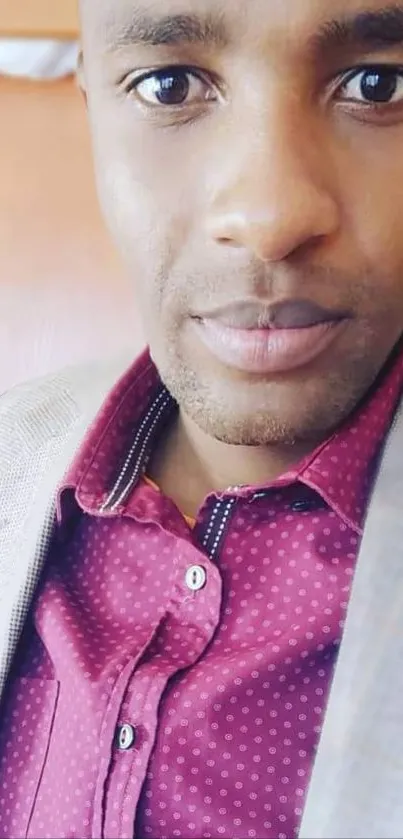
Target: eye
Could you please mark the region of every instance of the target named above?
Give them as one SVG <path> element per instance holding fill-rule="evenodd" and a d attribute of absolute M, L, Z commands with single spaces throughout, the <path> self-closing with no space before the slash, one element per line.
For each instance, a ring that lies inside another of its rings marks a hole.
<path fill-rule="evenodd" d="M 394 104 L 403 101 L 403 68 L 397 68 L 394 66 L 376 66 L 355 71 L 344 81 L 339 91 L 340 97 L 351 102 L 356 102 L 368 105 L 383 105 Z"/>
<path fill-rule="evenodd" d="M 173 67 L 155 71 L 131 82 L 129 90 L 134 90 L 139 98 L 150 105 L 167 107 L 176 107 L 209 101 L 217 97 L 212 82 L 210 83 L 193 69 Z"/>

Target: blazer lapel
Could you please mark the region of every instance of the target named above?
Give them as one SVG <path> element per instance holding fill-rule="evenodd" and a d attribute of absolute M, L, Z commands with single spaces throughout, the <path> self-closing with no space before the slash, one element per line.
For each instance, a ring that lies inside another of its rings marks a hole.
<path fill-rule="evenodd" d="M 35 446 L 22 445 L 9 470 L 0 472 L 0 484 L 2 488 L 0 506 L 0 696 L 4 687 L 6 678 L 28 609 L 32 600 L 45 559 L 53 529 L 54 511 L 54 499 L 58 483 L 68 463 L 74 447 L 70 434 L 78 418 L 77 409 L 73 404 L 66 405 L 60 399 L 53 403 L 52 416 L 46 420 L 47 441 L 41 439 L 41 418 L 33 416 L 32 441 L 36 440 Z M 19 439 L 19 420 L 25 421 L 26 417 L 15 415 L 15 435 Z M 51 437 L 48 426 L 54 421 L 58 431 Z"/>
<path fill-rule="evenodd" d="M 388 438 L 369 509 L 356 571 L 344 634 L 300 832 L 300 839 L 391 839 L 403 837 L 403 410 L 401 410 Z"/>
<path fill-rule="evenodd" d="M 127 354 L 107 362 L 97 363 L 49 377 L 41 382 L 24 385 L 5 395 L 0 401 L 0 699 L 4 689 L 11 662 L 47 556 L 54 526 L 56 493 L 59 483 L 108 391 L 130 362 Z"/>

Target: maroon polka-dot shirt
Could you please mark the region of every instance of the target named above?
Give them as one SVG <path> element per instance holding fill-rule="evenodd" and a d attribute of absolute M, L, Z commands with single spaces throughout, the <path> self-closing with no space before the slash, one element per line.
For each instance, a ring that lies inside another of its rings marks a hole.
<path fill-rule="evenodd" d="M 66 478 L 58 496 L 58 522 L 49 559 L 11 674 L 0 723 L 0 837 L 140 838 L 144 839 L 221 837 L 231 839 L 288 839 L 297 835 L 343 626 L 368 497 L 379 452 L 403 386 L 403 358 L 398 358 L 364 406 L 328 441 L 288 473 L 267 486 L 238 488 L 206 497 L 192 530 L 174 504 L 142 479 L 152 450 L 175 408 L 147 354 L 128 371 L 109 396 Z"/>

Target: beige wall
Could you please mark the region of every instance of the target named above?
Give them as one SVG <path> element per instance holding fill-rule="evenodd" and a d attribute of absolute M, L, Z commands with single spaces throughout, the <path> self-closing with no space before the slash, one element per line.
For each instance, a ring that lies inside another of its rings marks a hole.
<path fill-rule="evenodd" d="M 68 364 L 114 352 L 121 346 L 132 346 L 134 355 L 142 348 L 144 342 L 131 286 L 109 240 L 99 213 L 94 187 L 89 141 L 84 106 L 74 81 L 32 83 L 0 78 L 0 392 L 16 382 Z"/>
<path fill-rule="evenodd" d="M 77 0 L 0 0 L 0 34 L 5 35 L 35 36 L 76 37 L 78 28 L 77 13 Z"/>

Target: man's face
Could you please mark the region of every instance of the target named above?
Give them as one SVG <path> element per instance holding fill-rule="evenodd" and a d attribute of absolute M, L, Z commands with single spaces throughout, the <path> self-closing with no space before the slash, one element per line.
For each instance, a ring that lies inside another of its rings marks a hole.
<path fill-rule="evenodd" d="M 368 390 L 403 333 L 403 10 L 372 0 L 82 0 L 84 70 L 100 199 L 110 230 L 130 270 L 154 360 L 166 384 L 183 409 L 208 434 L 230 443 L 255 445 L 319 439 L 342 420 Z"/>

